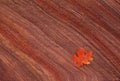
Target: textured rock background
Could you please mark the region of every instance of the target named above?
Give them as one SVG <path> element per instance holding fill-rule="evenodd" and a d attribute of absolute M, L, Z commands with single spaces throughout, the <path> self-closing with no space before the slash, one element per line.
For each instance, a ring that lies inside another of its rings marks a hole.
<path fill-rule="evenodd" d="M 0 81 L 120 81 L 120 0 L 0 0 Z M 74 54 L 79 47 L 81 47 L 89 51 L 93 51 L 93 55 L 94 61 L 92 61 L 90 65 L 86 65 L 80 68 L 75 67 L 75 65 L 71 59 L 71 55 Z"/>

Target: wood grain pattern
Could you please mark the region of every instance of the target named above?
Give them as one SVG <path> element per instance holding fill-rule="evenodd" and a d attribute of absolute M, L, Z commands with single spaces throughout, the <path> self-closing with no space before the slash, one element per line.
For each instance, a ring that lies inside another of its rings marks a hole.
<path fill-rule="evenodd" d="M 0 81 L 120 81 L 120 0 L 0 0 Z M 89 51 L 93 51 L 93 55 L 94 61 L 90 65 L 86 65 L 80 68 L 75 67 L 75 65 L 71 59 L 71 55 L 74 54 L 79 47 L 81 47 Z"/>

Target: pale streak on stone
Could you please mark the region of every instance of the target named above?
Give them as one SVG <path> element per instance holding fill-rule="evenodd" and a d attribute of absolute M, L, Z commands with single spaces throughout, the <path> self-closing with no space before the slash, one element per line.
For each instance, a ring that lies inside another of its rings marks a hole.
<path fill-rule="evenodd" d="M 10 51 L 12 51 L 17 55 L 16 58 L 21 59 L 21 61 L 27 62 L 27 64 L 29 64 L 34 71 L 35 69 L 34 73 L 37 77 L 37 74 L 35 74 L 35 71 L 39 74 L 41 75 L 42 73 L 37 69 L 36 69 L 35 65 L 38 65 L 38 63 L 35 63 L 37 62 L 31 59 L 24 53 L 18 49 L 16 48 L 11 44 L 9 44 L 11 43 L 7 40 L 0 34 L 0 38 L 1 42 L 5 45 L 4 46 L 10 49 L 12 50 Z M 48 77 L 50 81 L 54 81 L 55 80 L 52 73 L 48 72 L 45 68 L 44 70 L 44 67 L 40 66 L 40 67 L 45 74 L 47 77 L 48 75 Z M 31 68 L 29 66 L 26 67 Z M 18 57 L 17 58 L 17 56 L 18 56 Z M 19 57 L 21 58 L 18 58 Z M 50 76 L 51 76 L 51 77 L 50 78 Z"/>

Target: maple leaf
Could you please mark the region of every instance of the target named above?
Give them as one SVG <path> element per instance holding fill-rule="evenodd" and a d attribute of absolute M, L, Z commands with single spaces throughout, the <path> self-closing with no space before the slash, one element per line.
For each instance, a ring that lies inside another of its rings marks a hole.
<path fill-rule="evenodd" d="M 92 56 L 92 52 L 88 52 L 81 48 L 79 48 L 76 53 L 77 54 L 72 55 L 72 60 L 76 63 L 77 67 L 83 66 L 85 64 L 90 64 L 90 60 L 91 61 L 94 59 L 90 56 Z"/>

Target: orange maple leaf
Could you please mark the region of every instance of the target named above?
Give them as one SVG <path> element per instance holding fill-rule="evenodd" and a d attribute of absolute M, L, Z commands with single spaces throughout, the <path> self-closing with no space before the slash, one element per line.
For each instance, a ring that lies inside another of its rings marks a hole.
<path fill-rule="evenodd" d="M 83 64 L 90 64 L 90 61 L 92 61 L 93 59 L 91 56 L 92 56 L 92 52 L 87 52 L 87 51 L 85 51 L 84 49 L 80 48 L 78 49 L 78 51 L 76 52 L 76 54 L 72 55 L 72 60 L 76 63 L 77 67 L 83 66 Z M 77 55 L 76 55 L 77 54 Z"/>

